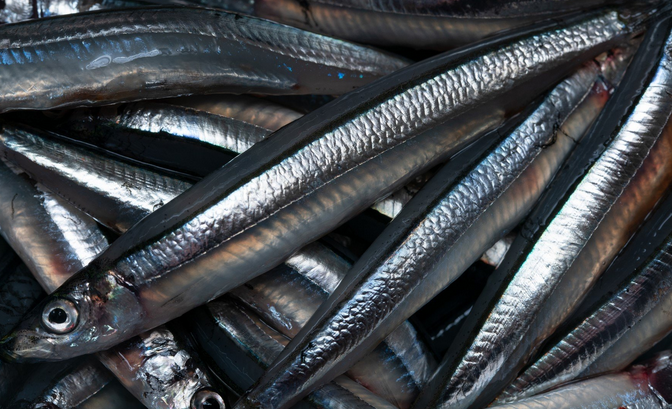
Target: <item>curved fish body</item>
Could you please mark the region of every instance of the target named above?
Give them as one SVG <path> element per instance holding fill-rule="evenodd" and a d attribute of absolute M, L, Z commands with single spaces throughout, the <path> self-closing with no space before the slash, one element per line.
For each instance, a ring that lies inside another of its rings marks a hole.
<path fill-rule="evenodd" d="M 407 65 L 406 61 L 382 52 L 265 20 L 219 10 L 173 7 L 153 7 L 85 13 L 24 22 L 0 27 L 3 42 L 0 46 L 0 75 L 14 80 L 3 84 L 0 112 L 19 109 L 50 109 L 74 106 L 100 105 L 147 99 L 154 99 L 201 93 L 237 93 L 256 92 L 266 94 L 342 94 Z"/>
<path fill-rule="evenodd" d="M 37 187 L 23 175 L 17 175 L 5 166 L 0 171 L 3 182 L 0 186 L 0 200 L 7 200 L 6 213 L 11 209 L 10 200 L 16 207 L 15 215 L 1 214 L 0 225 L 3 235 L 13 239 L 11 243 L 17 245 L 21 255 L 27 259 L 34 275 L 47 292 L 52 292 L 106 248 L 108 243 L 94 221 L 68 204 L 56 199 L 52 194 Z M 172 409 L 189 408 L 193 399 L 213 398 L 216 402 L 222 402 L 221 397 L 213 391 L 201 392 L 204 388 L 211 388 L 211 382 L 192 352 L 175 340 L 171 332 L 162 327 L 152 330 L 98 355 L 100 359 L 135 396 L 148 407 Z M 84 371 L 83 375 L 71 374 L 46 394 L 40 401 L 45 406 L 48 402 L 59 407 L 73 407 L 93 394 L 105 385 L 95 383 L 96 377 L 89 378 Z"/>
<path fill-rule="evenodd" d="M 63 118 L 45 121 L 47 129 L 85 143 L 90 144 L 140 162 L 186 174 L 198 179 L 207 175 L 225 164 L 238 154 L 267 137 L 271 132 L 264 128 L 242 121 L 196 109 L 187 108 L 171 104 L 152 102 L 140 102 L 107 107 L 77 110 Z"/>
<path fill-rule="evenodd" d="M 639 31 L 641 20 L 624 20 L 618 12 L 610 11 L 535 26 L 457 52 L 437 56 L 397 72 L 334 101 L 283 128 L 239 156 L 142 221 L 116 241 L 100 257 L 61 286 L 46 302 L 66 298 L 76 308 L 77 324 L 69 333 L 59 334 L 44 330 L 41 312 L 35 311 L 15 332 L 1 341 L 3 352 L 17 359 L 61 359 L 102 350 L 165 322 L 236 287 L 284 261 L 292 253 L 331 230 L 426 169 L 448 158 L 452 153 L 503 122 L 511 111 L 521 109 L 580 62 L 596 56 Z M 475 75 L 487 70 L 492 76 Z M 496 65 L 507 69 L 486 70 Z M 540 58 L 527 58 L 532 52 Z"/>
<path fill-rule="evenodd" d="M 310 332 L 304 332 L 300 343 L 294 344 L 291 352 L 284 354 L 250 394 L 249 402 L 243 399 L 241 405 L 257 405 L 261 407 L 286 407 L 299 395 L 345 370 L 372 349 L 380 340 L 458 277 L 496 241 L 522 219 L 598 114 L 608 97 L 610 87 L 597 80 L 602 72 L 598 64 L 591 62 L 557 86 L 531 115 L 461 179 L 451 181 L 452 168 L 439 172 L 398 216 L 399 222 L 393 222 L 348 274 L 348 279 L 318 311 L 311 322 Z M 625 62 L 621 61 L 621 70 L 625 69 Z"/>
<path fill-rule="evenodd" d="M 255 15 L 298 27 L 358 42 L 383 46 L 397 46 L 413 48 L 448 49 L 474 42 L 500 31 L 519 27 L 546 19 L 551 19 L 565 13 L 619 3 L 619 1 L 591 0 L 587 1 L 528 1 L 523 3 L 514 1 L 484 1 L 475 3 L 471 1 L 414 1 L 408 0 L 385 2 L 375 2 L 356 0 L 310 0 L 306 1 L 288 0 L 254 0 Z"/>
<path fill-rule="evenodd" d="M 128 7 L 137 7 L 143 3 L 123 0 L 17 0 L 5 0 L 0 9 L 0 22 L 5 24 L 10 23 L 15 23 L 27 20 L 63 15 L 80 13 L 84 12 L 104 9 Z"/>
<path fill-rule="evenodd" d="M 149 408 L 162 409 L 187 409 L 193 407 L 209 407 L 200 405 L 207 400 L 213 409 L 224 409 L 225 405 L 221 396 L 212 390 L 213 386 L 208 374 L 203 370 L 197 357 L 180 342 L 170 330 L 161 326 L 132 339 L 110 350 L 98 354 L 102 362 L 124 385 L 133 395 Z"/>
<path fill-rule="evenodd" d="M 194 337 L 208 353 L 220 371 L 220 375 L 237 393 L 241 393 L 251 386 L 262 373 L 265 368 L 277 357 L 290 340 L 263 322 L 257 314 L 228 297 L 223 297 L 210 303 L 190 319 Z M 345 376 L 341 376 L 309 395 L 306 400 L 317 406 L 331 409 L 342 408 L 395 408 L 395 406 Z M 305 406 L 300 402 L 299 407 Z"/>
<path fill-rule="evenodd" d="M 37 185 L 24 174 L 17 174 L 4 163 L 0 163 L 0 233 L 11 245 L 44 289 L 50 292 L 56 289 L 71 276 L 90 262 L 108 246 L 108 241 L 96 224 L 91 218 L 57 196 Z"/>
<path fill-rule="evenodd" d="M 132 395 L 116 380 L 111 380 L 108 384 L 103 387 L 100 391 L 86 400 L 76 407 L 76 409 L 144 409 L 146 407 Z"/>
<path fill-rule="evenodd" d="M 436 383 L 417 404 L 428 402 L 439 407 L 463 408 L 475 404 L 488 404 L 505 385 L 506 379 L 521 366 L 542 340 L 550 334 L 582 299 L 592 284 L 662 195 L 670 181 L 670 132 L 668 122 L 672 109 L 672 103 L 666 95 L 672 85 L 672 60 L 664 54 L 652 80 L 608 147 L 572 192 L 535 243 L 530 252 L 521 258 L 517 268 L 501 286 L 499 292 L 482 316 L 483 321 L 468 341 L 448 354 L 435 378 Z"/>
<path fill-rule="evenodd" d="M 209 96 L 201 96 L 185 97 L 172 99 L 166 102 L 199 110 L 249 123 L 268 130 L 275 131 L 288 124 L 300 118 L 303 114 L 294 110 L 264 99 L 243 95 L 234 96 L 230 95 L 211 95 Z"/>
<path fill-rule="evenodd" d="M 349 263 L 321 244 L 313 243 L 293 255 L 282 265 L 232 291 L 229 295 L 238 299 L 255 311 L 263 321 L 290 339 L 295 337 L 308 320 L 339 284 L 349 269 Z M 350 368 L 347 374 L 358 383 L 402 409 L 410 407 L 413 401 L 435 368 L 435 362 L 418 338 L 415 330 L 410 323 L 404 322 L 385 339 L 373 352 Z"/>
<path fill-rule="evenodd" d="M 190 187 L 191 183 L 177 178 L 168 176 L 106 156 L 46 135 L 23 127 L 4 125 L 0 138 L 0 150 L 4 158 L 15 164 L 33 178 L 101 223 L 118 232 L 124 232 L 139 220 L 160 207 Z"/>
<path fill-rule="evenodd" d="M 549 392 L 515 402 L 495 407 L 503 409 L 538 409 L 547 408 L 568 409 L 572 408 L 593 409 L 619 409 L 623 408 L 644 409 L 668 408 L 672 403 L 672 361 L 669 351 L 662 354 L 653 361 L 644 366 L 636 366 L 625 372 L 604 375 L 572 383 Z"/>
<path fill-rule="evenodd" d="M 584 369 L 579 376 L 582 377 L 593 376 L 623 369 L 633 362 L 645 351 L 651 348 L 665 338 L 672 330 L 672 296 L 668 294 L 656 306 L 600 356 Z"/>
<path fill-rule="evenodd" d="M 496 401 L 502 403 L 517 400 L 541 393 L 560 384 L 579 378 L 583 371 L 593 363 L 622 337 L 627 331 L 636 330 L 636 324 L 655 307 L 672 296 L 672 236 L 651 260 L 619 291 L 571 332 L 565 336 L 512 383 Z"/>
<path fill-rule="evenodd" d="M 83 362 L 57 379 L 48 387 L 26 406 L 32 409 L 45 408 L 51 409 L 56 408 L 60 409 L 73 408 L 84 402 L 102 389 L 112 380 L 112 374 L 108 371 L 95 359 L 88 359 Z"/>

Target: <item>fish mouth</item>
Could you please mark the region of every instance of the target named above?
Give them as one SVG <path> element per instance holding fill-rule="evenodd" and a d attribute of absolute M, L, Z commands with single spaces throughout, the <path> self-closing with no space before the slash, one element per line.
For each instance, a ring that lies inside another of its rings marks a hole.
<path fill-rule="evenodd" d="M 19 362 L 22 358 L 14 352 L 15 338 L 10 334 L 0 339 L 0 360 L 8 363 L 12 363 Z"/>

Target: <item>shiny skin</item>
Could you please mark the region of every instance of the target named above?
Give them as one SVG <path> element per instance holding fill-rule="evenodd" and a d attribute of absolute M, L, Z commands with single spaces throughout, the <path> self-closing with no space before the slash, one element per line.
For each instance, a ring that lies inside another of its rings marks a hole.
<path fill-rule="evenodd" d="M 173 7 L 146 8 L 84 13 L 25 22 L 0 27 L 0 75 L 14 80 L 3 84 L 0 111 L 19 109 L 50 109 L 68 106 L 102 105 L 117 102 L 160 98 L 198 93 L 232 92 L 236 93 L 257 92 L 272 94 L 341 94 L 407 65 L 406 61 L 378 51 L 260 19 L 222 11 Z"/>
<path fill-rule="evenodd" d="M 559 409 L 581 408 L 586 409 L 619 409 L 623 408 L 638 409 L 646 409 L 667 408 L 672 402 L 672 396 L 670 396 L 669 386 L 672 381 L 672 372 L 670 368 L 670 352 L 667 351 L 645 366 L 636 366 L 627 371 L 595 377 L 572 383 L 542 394 L 515 402 L 495 407 L 503 409 L 539 409 L 552 407 Z"/>
<path fill-rule="evenodd" d="M 611 229 L 608 220 L 610 210 L 618 209 L 619 200 L 634 204 L 630 209 L 644 217 L 655 203 L 648 200 L 641 202 L 627 198 L 630 194 L 629 185 L 633 190 L 649 193 L 661 192 L 670 181 L 663 170 L 663 178 L 656 174 L 661 168 L 654 165 L 667 149 L 658 150 L 665 142 L 657 143 L 672 112 L 672 104 L 666 94 L 672 85 L 672 63 L 666 54 L 661 61 L 655 76 L 624 123 L 613 141 L 571 193 L 559 211 L 548 225 L 508 282 L 504 283 L 501 295 L 484 317 L 485 321 L 459 357 L 453 362 L 444 361 L 442 378 L 445 385 L 441 394 L 433 404 L 439 407 L 468 407 L 497 376 L 504 365 L 518 366 L 515 355 L 535 341 L 528 341 L 542 338 L 557 319 L 542 313 L 547 309 L 562 313 L 567 310 L 557 300 L 575 306 L 590 285 L 590 279 L 583 280 L 584 269 L 576 280 L 584 282 L 584 287 L 561 285 L 564 276 L 576 265 L 581 266 L 582 260 L 600 258 L 595 256 L 607 255 L 600 261 L 606 264 L 620 248 L 610 241 L 606 242 L 607 250 L 600 253 L 603 242 L 598 240 L 596 245 L 589 245 L 591 239 L 602 228 Z M 597 271 L 607 266 L 593 262 L 592 269 Z M 558 289 L 569 296 L 557 298 Z M 537 325 L 537 320 L 547 320 Z M 639 176 L 643 173 L 654 177 Z"/>
<path fill-rule="evenodd" d="M 597 114 L 590 103 L 583 108 L 593 112 L 585 118 L 577 108 L 590 92 L 601 70 L 596 64 L 590 64 L 571 76 L 552 91 L 528 118 L 458 182 L 446 186 L 426 185 L 425 189 L 436 196 L 422 198 L 417 195 L 414 201 L 425 204 L 401 213 L 398 218 L 407 222 L 392 225 L 381 235 L 383 244 L 378 248 L 374 245 L 353 268 L 348 283 L 339 288 L 311 322 L 311 331 L 274 365 L 242 404 L 275 407 L 288 407 L 297 397 L 347 368 L 353 361 L 365 355 L 378 341 L 453 281 L 499 238 L 522 219 Z M 575 109 L 580 113 L 573 120 L 579 123 L 578 129 L 564 130 L 567 134 L 558 132 L 557 125 L 565 123 Z M 449 178 L 440 172 L 435 178 L 440 181 Z M 601 95 L 597 106 L 603 106 L 606 98 Z M 605 93 L 601 85 L 596 93 Z M 555 143 L 543 150 L 555 138 Z"/>
<path fill-rule="evenodd" d="M 572 1 L 394 1 L 274 0 L 256 0 L 254 6 L 255 15 L 291 25 L 354 41 L 382 46 L 396 46 L 445 50 L 477 41 L 500 31 L 520 27 L 538 21 L 545 16 L 556 16 L 573 11 L 620 2 L 602 0 Z"/>
<path fill-rule="evenodd" d="M 79 307 L 79 325 L 69 334 L 57 335 L 42 330 L 36 310 L 1 345 L 5 352 L 15 358 L 56 360 L 105 349 L 150 328 L 159 325 L 238 286 L 283 261 L 286 257 L 449 155 L 469 141 L 501 123 L 511 107 L 522 107 L 561 77 L 581 59 L 593 57 L 633 34 L 615 12 L 606 12 L 567 21 L 544 24 L 486 42 L 454 54 L 443 54 L 399 71 L 347 95 L 291 123 L 206 178 L 139 223 L 111 245 L 105 253 L 49 297 L 67 297 Z M 485 70 L 493 65 L 507 69 Z"/>

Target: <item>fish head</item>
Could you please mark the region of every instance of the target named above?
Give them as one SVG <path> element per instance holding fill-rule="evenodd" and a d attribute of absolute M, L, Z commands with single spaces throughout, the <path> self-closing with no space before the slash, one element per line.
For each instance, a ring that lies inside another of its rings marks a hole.
<path fill-rule="evenodd" d="M 132 336 L 137 323 L 141 321 L 144 314 L 132 286 L 121 282 L 110 272 L 93 274 L 83 271 L 71 278 L 24 317 L 23 322 L 0 341 L 0 356 L 9 361 L 59 361 L 109 348 Z"/>

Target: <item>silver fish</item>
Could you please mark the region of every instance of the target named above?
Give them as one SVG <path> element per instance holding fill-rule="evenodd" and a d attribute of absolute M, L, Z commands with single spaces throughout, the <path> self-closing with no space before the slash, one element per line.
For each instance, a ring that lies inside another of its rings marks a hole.
<path fill-rule="evenodd" d="M 522 26 L 570 12 L 619 3 L 619 1 L 591 0 L 587 1 L 566 1 L 554 0 L 518 2 L 514 1 L 480 2 L 461 0 L 448 2 L 432 0 L 415 1 L 407 0 L 390 1 L 336 0 L 254 0 L 254 13 L 260 17 L 358 42 L 383 46 L 399 46 L 412 48 L 447 49 L 470 43 L 489 36 L 496 32 Z"/>
<path fill-rule="evenodd" d="M 14 80 L 4 84 L 0 106 L 0 112 L 18 109 L 50 109 L 71 106 L 101 105 L 120 102 L 204 93 L 231 92 L 235 93 L 256 92 L 271 94 L 342 94 L 407 65 L 405 60 L 368 48 L 256 18 L 223 11 L 196 8 L 156 7 L 122 10 L 106 10 L 25 22 L 0 27 L 0 57 L 0 75 Z"/>
<path fill-rule="evenodd" d="M 190 187 L 191 183 L 147 169 L 116 160 L 105 155 L 87 150 L 55 139 L 43 137 L 40 133 L 9 125 L 4 125 L 0 137 L 0 150 L 5 158 L 14 163 L 33 178 L 42 182 L 48 188 L 94 218 L 102 224 L 118 232 L 124 232 L 139 220 L 171 200 Z"/>
<path fill-rule="evenodd" d="M 527 360 L 541 341 L 546 338 L 578 304 L 600 274 L 662 195 L 670 181 L 669 140 L 671 133 L 665 130 L 672 106 L 665 93 L 672 85 L 672 60 L 664 55 L 651 82 L 609 146 L 571 193 L 529 252 L 520 259 L 518 267 L 502 285 L 497 296 L 482 315 L 484 321 L 473 333 L 463 346 L 457 346 L 445 358 L 433 388 L 427 390 L 419 404 L 459 408 L 489 403 L 503 387 L 502 383 Z"/>
<path fill-rule="evenodd" d="M 30 408 L 60 409 L 71 408 L 75 407 L 82 403 L 98 392 L 112 379 L 112 375 L 99 363 L 94 359 L 89 359 L 79 365 L 59 379 L 31 403 Z"/>
<path fill-rule="evenodd" d="M 97 393 L 76 407 L 76 409 L 142 409 L 147 407 L 143 405 L 134 397 L 116 380 L 112 380 Z"/>
<path fill-rule="evenodd" d="M 284 264 L 232 291 L 228 294 L 238 299 L 253 309 L 265 322 L 290 339 L 295 337 L 313 314 L 335 289 L 345 276 L 350 266 L 347 262 L 319 243 L 313 243 L 300 250 L 287 260 Z M 402 409 L 409 407 L 435 368 L 435 362 L 418 339 L 414 328 L 410 323 L 404 322 L 394 331 L 370 354 L 350 368 L 347 374 L 363 386 Z"/>
<path fill-rule="evenodd" d="M 17 174 L 6 165 L 0 161 L 0 233 L 18 254 L 43 288 L 51 292 L 57 288 L 71 276 L 85 266 L 108 246 L 108 241 L 91 218 L 50 192 L 38 186 L 25 175 Z"/>
<path fill-rule="evenodd" d="M 593 409 L 620 409 L 624 408 L 643 409 L 669 408 L 672 403 L 672 357 L 669 351 L 662 354 L 645 366 L 636 366 L 625 372 L 605 375 L 572 383 L 543 394 L 516 402 L 495 407 L 503 409 L 540 409 L 545 408 L 568 409 L 572 408 Z"/>
<path fill-rule="evenodd" d="M 37 19 L 60 15 L 64 15 L 111 8 L 117 8 L 138 6 L 142 4 L 141 2 L 128 1 L 122 0 L 5 0 L 0 9 L 0 22 L 5 23 L 14 23 L 32 19 Z"/>
<path fill-rule="evenodd" d="M 106 248 L 108 244 L 95 222 L 68 204 L 60 201 L 47 191 L 41 190 L 23 175 L 18 175 L 2 164 L 0 171 L 3 182 L 0 186 L 0 201 L 7 202 L 5 213 L 0 213 L 0 230 L 21 252 L 35 276 L 46 291 L 50 293 Z M 190 351 L 175 341 L 172 333 L 165 328 L 159 328 L 140 335 L 139 339 L 133 339 L 99 355 L 100 359 L 137 398 L 149 407 L 174 409 L 189 408 L 191 404 L 212 399 L 223 409 L 224 405 L 220 394 L 205 388 L 211 388 L 211 383 L 206 373 Z M 59 407 L 72 407 L 103 387 L 109 377 L 109 373 L 104 383 L 94 383 L 99 377 L 84 375 L 71 374 L 63 379 L 64 385 L 54 387 L 43 400 Z M 58 399 L 78 400 L 66 404 Z M 12 203 L 16 209 L 11 215 Z M 89 380 L 90 384 L 83 383 L 82 379 Z"/>
<path fill-rule="evenodd" d="M 16 359 L 61 359 L 102 350 L 167 321 L 238 286 L 284 261 L 290 254 L 334 228 L 378 199 L 502 122 L 513 108 L 523 109 L 537 95 L 560 78 L 581 59 L 595 56 L 642 29 L 640 17 L 626 24 L 619 13 L 611 11 L 541 25 L 492 40 L 453 54 L 444 54 L 399 71 L 343 97 L 291 123 L 238 157 L 139 223 L 112 244 L 106 252 L 49 296 L 41 310 L 35 310 L 18 329 L 1 341 L 3 353 Z M 74 326 L 58 332 L 44 329 L 42 314 L 47 322 L 53 310 L 60 318 L 64 311 Z M 53 302 L 67 300 L 72 309 L 56 311 Z M 506 69 L 488 70 L 492 66 Z"/>
<path fill-rule="evenodd" d="M 233 96 L 229 95 L 213 95 L 209 96 L 203 96 L 185 97 L 172 99 L 165 101 L 174 104 L 184 106 L 199 110 L 249 123 L 272 131 L 275 131 L 301 117 L 302 114 L 292 109 L 283 106 L 260 98 L 256 98 L 244 95 Z"/>
<path fill-rule="evenodd" d="M 558 385 L 580 377 L 580 374 L 621 338 L 627 332 L 634 329 L 636 324 L 657 305 L 672 297 L 672 236 L 656 254 L 631 281 L 563 338 L 533 364 L 506 389 L 496 402 L 504 403 L 517 400 L 543 392 Z"/>
<path fill-rule="evenodd" d="M 236 362 L 237 368 L 228 368 L 232 381 L 241 384 L 235 386 L 243 390 L 254 382 L 254 374 L 261 375 L 261 368 L 266 368 L 287 344 L 290 340 L 264 323 L 254 312 L 247 310 L 226 297 L 208 303 L 207 308 L 212 317 L 216 321 L 222 336 L 228 339 L 229 344 L 217 343 L 221 345 L 227 345 L 227 349 L 222 349 L 219 353 L 225 355 L 225 359 Z M 332 408 L 392 408 L 396 407 L 384 399 L 372 393 L 347 377 L 342 376 L 312 393 L 307 399 L 319 407 Z M 254 362 L 245 366 L 235 355 L 242 352 Z M 238 375 L 234 371 L 244 371 Z M 258 366 L 257 370 L 249 365 Z"/>
<path fill-rule="evenodd" d="M 286 407 L 316 386 L 345 370 L 354 361 L 362 357 L 388 333 L 461 275 L 490 246 L 524 217 L 606 102 L 609 85 L 595 83 L 602 71 L 598 64 L 591 63 L 571 76 L 554 89 L 528 118 L 462 178 L 453 182 L 446 172 L 439 172 L 417 197 L 408 206 L 389 227 L 353 268 L 347 279 L 313 317 L 300 342 L 295 342 L 274 364 L 247 397 L 242 397 L 237 406 Z M 585 103 L 581 103 L 594 87 L 596 92 Z M 566 125 L 562 132 L 557 131 L 560 124 Z"/>
<path fill-rule="evenodd" d="M 225 405 L 222 397 L 212 389 L 212 384 L 208 374 L 202 370 L 198 361 L 176 338 L 170 330 L 161 326 L 132 339 L 108 351 L 99 354 L 103 363 L 124 385 L 131 393 L 148 407 L 155 409 L 201 408 L 224 409 Z"/>

